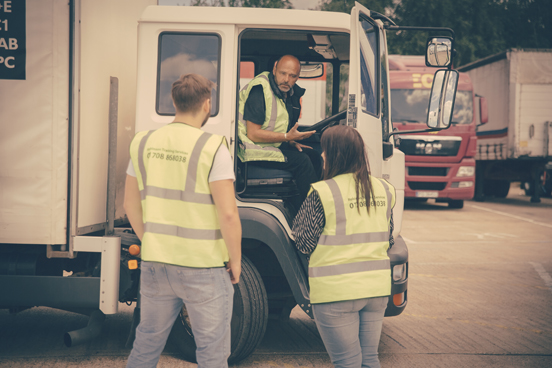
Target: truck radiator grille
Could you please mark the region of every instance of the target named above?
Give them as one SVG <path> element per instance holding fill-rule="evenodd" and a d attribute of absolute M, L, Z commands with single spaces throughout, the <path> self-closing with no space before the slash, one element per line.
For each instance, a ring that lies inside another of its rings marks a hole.
<path fill-rule="evenodd" d="M 408 174 L 411 176 L 440 176 L 444 177 L 448 175 L 449 168 L 443 167 L 445 168 L 420 167 L 408 167 Z"/>
<path fill-rule="evenodd" d="M 408 181 L 408 186 L 413 190 L 441 190 L 445 189 L 447 183 L 445 182 L 414 182 Z"/>
<path fill-rule="evenodd" d="M 399 148 L 405 155 L 428 156 L 457 156 L 461 143 L 461 140 L 443 140 L 427 141 L 423 139 L 401 139 Z"/>

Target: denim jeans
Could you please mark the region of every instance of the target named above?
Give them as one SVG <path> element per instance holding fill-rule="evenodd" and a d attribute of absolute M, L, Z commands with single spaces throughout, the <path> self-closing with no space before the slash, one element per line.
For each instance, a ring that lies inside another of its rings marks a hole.
<path fill-rule="evenodd" d="M 232 315 L 233 297 L 234 290 L 228 273 L 225 268 L 191 268 L 152 262 L 141 262 L 141 319 L 136 331 L 136 338 L 127 363 L 128 368 L 145 367 L 155 367 L 157 364 L 173 325 L 184 303 L 190 319 L 197 348 L 196 353 L 198 368 L 215 368 L 228 367 L 227 360 L 230 354 L 230 323 Z"/>
<path fill-rule="evenodd" d="M 388 302 L 388 297 L 378 297 L 365 299 L 319 304 L 312 305 L 316 324 L 330 358 L 336 368 L 357 368 L 362 367 L 379 368 L 378 349 L 385 310 Z"/>

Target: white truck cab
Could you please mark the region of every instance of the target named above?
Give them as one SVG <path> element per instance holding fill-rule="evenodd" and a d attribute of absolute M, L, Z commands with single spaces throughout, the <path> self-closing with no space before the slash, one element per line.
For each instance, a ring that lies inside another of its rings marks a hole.
<path fill-rule="evenodd" d="M 390 298 L 388 314 L 393 315 L 400 313 L 406 305 L 406 279 L 407 249 L 400 236 L 404 195 L 404 154 L 396 149 L 384 159 L 383 145 L 392 129 L 389 105 L 389 86 L 386 39 L 382 22 L 371 17 L 369 10 L 357 4 L 351 14 L 277 9 L 186 7 L 147 7 L 139 21 L 136 120 L 136 131 L 156 129 L 172 121 L 174 112 L 170 92 L 172 83 L 182 74 L 193 73 L 201 74 L 215 83 L 212 101 L 212 116 L 203 129 L 209 132 L 226 136 L 235 163 L 237 200 L 243 227 L 243 246 L 244 262 L 252 271 L 244 274 L 246 286 L 240 297 L 253 305 L 233 314 L 251 313 L 251 320 L 266 321 L 266 307 L 270 315 L 286 319 L 296 302 L 307 313 L 312 316 L 308 292 L 307 264 L 295 249 L 290 228 L 295 211 L 287 205 L 286 197 L 293 194 L 293 183 L 285 181 L 288 176 L 280 170 L 271 173 L 260 164 L 240 163 L 235 150 L 240 143 L 237 133 L 238 105 L 242 62 L 252 63 L 255 75 L 272 69 L 275 61 L 282 55 L 292 54 L 300 60 L 304 69 L 322 65 L 326 73 L 326 92 L 323 96 L 327 114 L 322 121 L 309 126 L 302 124 L 300 129 L 318 131 L 304 143 L 320 151 L 320 137 L 325 128 L 337 124 L 348 124 L 357 128 L 366 143 L 372 175 L 386 178 L 395 186 L 397 201 L 394 211 L 396 244 L 394 248 L 400 256 L 398 269 L 404 272 L 394 287 L 395 298 Z M 180 318 L 174 328 L 183 349 L 192 360 L 194 355 L 193 340 L 184 338 L 190 330 L 184 318 Z M 233 330 L 233 341 L 260 341 L 266 322 L 261 322 L 262 327 L 243 330 L 253 330 L 248 337 Z M 247 343 L 245 347 L 233 345 L 232 361 L 247 355 L 254 344 Z M 247 296 L 257 293 L 268 300 L 260 301 Z M 343 101 L 347 103 L 347 111 L 338 110 Z M 303 105 L 302 109 L 309 110 L 312 106 Z M 261 170 L 264 177 L 255 177 Z"/>

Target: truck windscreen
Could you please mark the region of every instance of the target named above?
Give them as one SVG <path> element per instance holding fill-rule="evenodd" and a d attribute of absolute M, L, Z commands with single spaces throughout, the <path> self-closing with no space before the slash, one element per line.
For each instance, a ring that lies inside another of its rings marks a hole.
<path fill-rule="evenodd" d="M 391 117 L 393 122 L 398 122 L 425 123 L 427 116 L 427 112 L 429 101 L 430 89 L 392 89 L 391 93 L 392 97 L 392 110 Z M 454 107 L 452 122 L 454 124 L 470 124 L 473 119 L 473 103 L 471 91 L 457 91 Z"/>

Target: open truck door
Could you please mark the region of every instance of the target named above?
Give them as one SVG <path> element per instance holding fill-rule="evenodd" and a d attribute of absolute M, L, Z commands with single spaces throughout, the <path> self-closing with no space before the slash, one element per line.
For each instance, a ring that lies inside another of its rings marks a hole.
<path fill-rule="evenodd" d="M 379 50 L 381 46 L 380 41 L 380 34 L 383 30 L 379 26 L 370 16 L 370 10 L 361 5 L 357 2 L 351 11 L 349 77 L 349 88 L 347 118 L 346 124 L 355 127 L 363 137 L 381 136 L 382 130 L 382 123 L 379 117 L 381 113 L 380 101 L 382 92 L 379 86 L 379 66 L 381 62 Z M 382 177 L 382 167 L 383 157 L 381 140 L 373 140 L 366 147 L 372 175 Z"/>
<path fill-rule="evenodd" d="M 370 167 L 371 175 L 389 180 L 392 184 L 398 188 L 399 195 L 396 202 L 395 208 L 401 208 L 396 213 L 397 230 L 400 230 L 402 219 L 402 209 L 404 201 L 404 156 L 399 151 L 394 160 L 390 153 L 385 155 L 389 162 L 384 162 L 384 141 L 387 142 L 390 126 L 390 119 L 389 86 L 387 69 L 385 33 L 382 23 L 374 20 L 371 16 L 371 12 L 357 2 L 351 11 L 350 26 L 349 92 L 346 124 L 355 127 L 364 138 Z M 397 236 L 393 247 L 387 252 L 391 262 L 392 274 L 392 288 L 385 316 L 392 316 L 400 314 L 407 305 L 407 291 L 408 249 L 402 237 Z M 381 137 L 378 139 L 371 139 L 367 137 Z"/>

